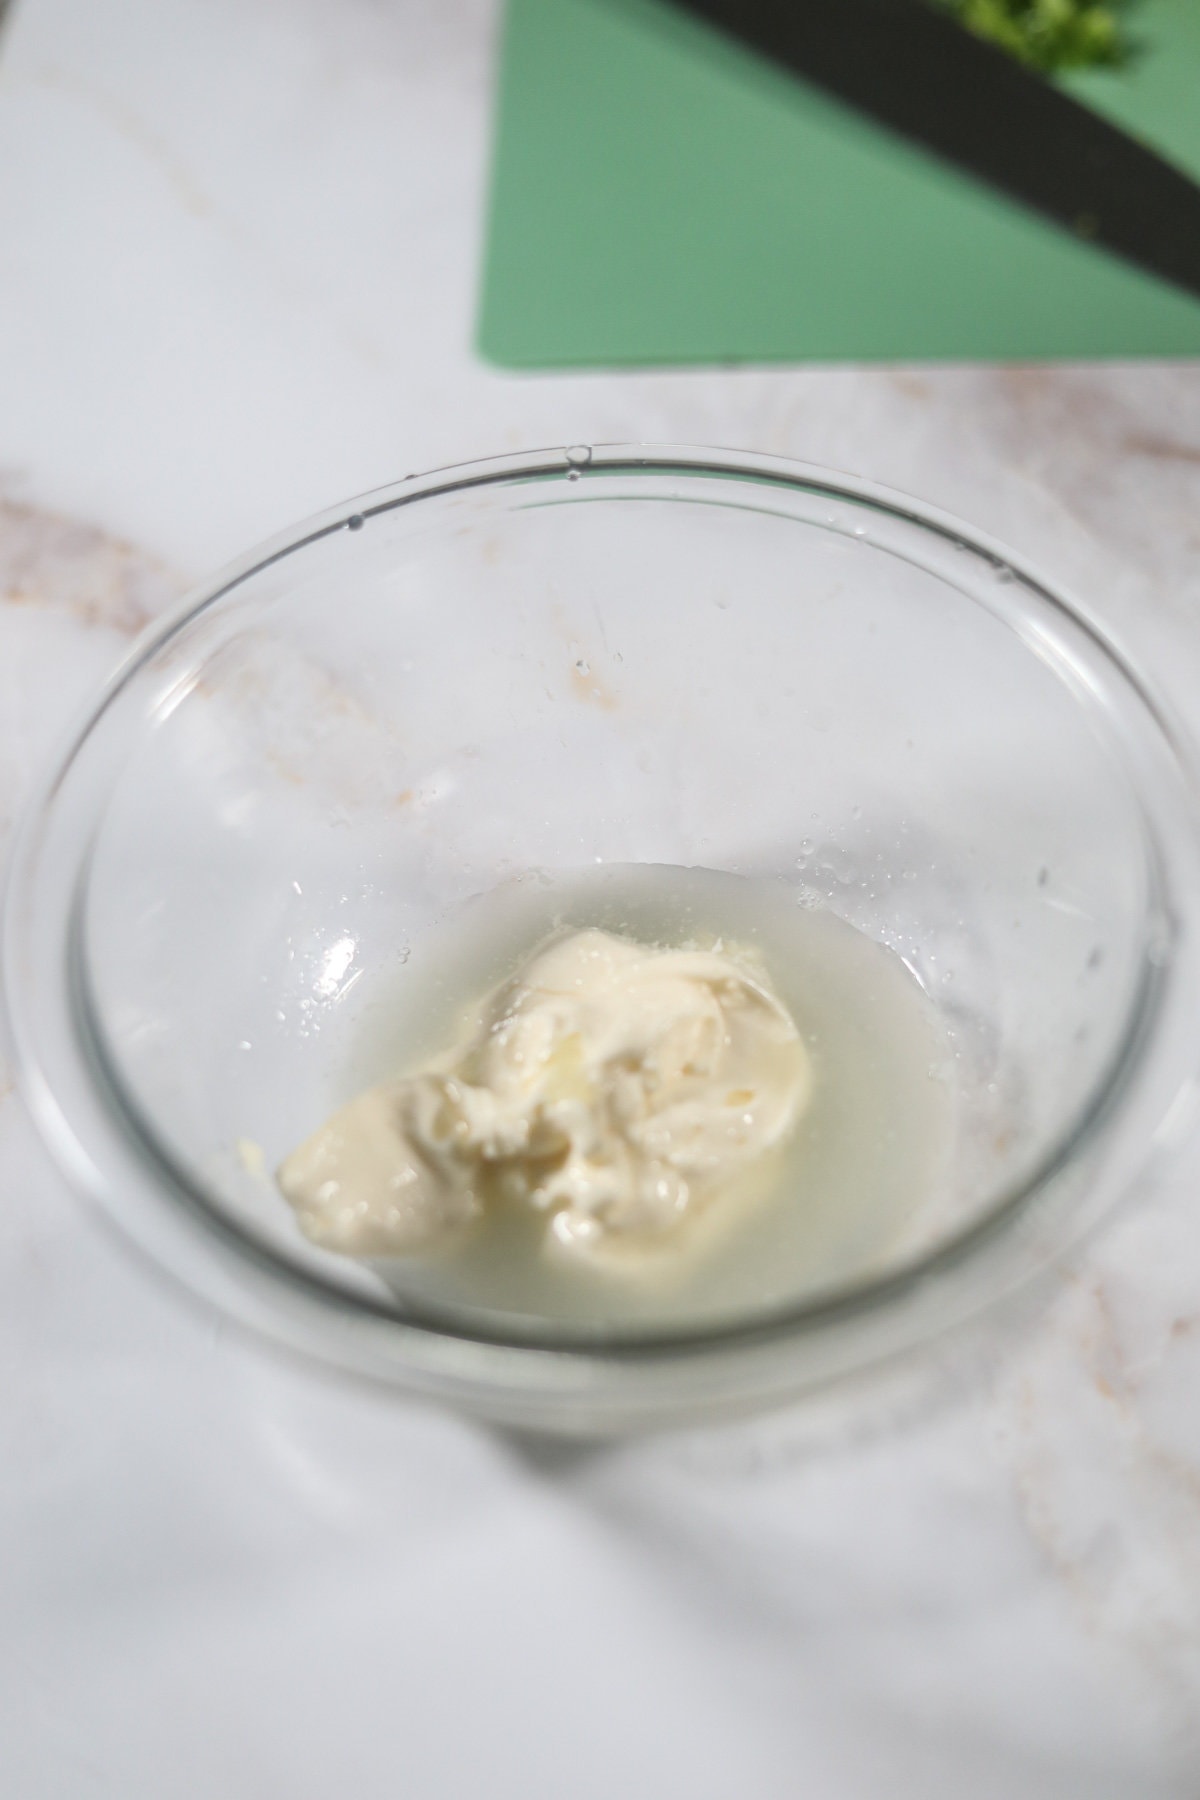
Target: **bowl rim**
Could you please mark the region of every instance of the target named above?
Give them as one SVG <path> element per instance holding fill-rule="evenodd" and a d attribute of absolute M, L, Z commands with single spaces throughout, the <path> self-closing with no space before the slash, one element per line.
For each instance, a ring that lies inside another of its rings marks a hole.
<path fill-rule="evenodd" d="M 5 897 L 1 986 L 19 1087 L 44 1141 L 74 1187 L 88 1188 L 128 1230 L 121 1206 L 80 1140 L 43 1059 L 24 949 L 25 912 L 37 887 L 43 833 L 65 779 L 116 699 L 164 647 L 249 578 L 326 537 L 425 499 L 536 478 L 565 476 L 585 499 L 585 477 L 599 475 L 709 476 L 816 494 L 901 522 L 981 560 L 1082 634 L 1149 722 L 1188 788 L 1195 836 L 1197 781 L 1188 739 L 1132 659 L 1081 606 L 997 541 L 941 510 L 888 487 L 807 463 L 753 452 L 672 445 L 595 444 L 518 453 L 442 467 L 366 493 L 306 519 L 246 553 L 192 592 L 141 637 L 69 734 L 40 790 L 28 802 L 15 836 Z M 1174 975 L 1176 913 L 1158 842 L 1143 813 L 1151 907 L 1166 929 L 1157 945 L 1142 944 L 1135 988 L 1118 1045 L 1075 1118 L 1027 1176 L 998 1194 L 983 1213 L 893 1268 L 754 1314 L 702 1326 L 628 1330 L 564 1329 L 561 1321 L 528 1321 L 418 1301 L 397 1305 L 326 1282 L 318 1273 L 288 1262 L 214 1206 L 161 1139 L 110 1063 L 79 965 L 80 904 L 91 847 L 80 858 L 70 910 L 74 939 L 64 945 L 79 1049 L 100 1096 L 149 1158 L 163 1200 L 174 1199 L 207 1236 L 274 1284 L 303 1294 L 325 1311 L 498 1351 L 553 1352 L 595 1361 L 626 1363 L 789 1341 L 893 1308 L 919 1290 L 943 1284 L 1013 1228 L 1102 1137 L 1104 1128 L 1118 1115 L 1156 1032 Z M 1192 1072 L 1180 1070 L 1180 1093 Z"/>

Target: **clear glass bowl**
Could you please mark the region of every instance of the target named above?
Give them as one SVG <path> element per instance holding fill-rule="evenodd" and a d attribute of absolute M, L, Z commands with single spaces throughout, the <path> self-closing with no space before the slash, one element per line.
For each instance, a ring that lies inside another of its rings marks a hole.
<path fill-rule="evenodd" d="M 792 1395 L 893 1356 L 960 1321 L 1042 1266 L 1190 1128 L 1200 1057 L 1196 797 L 1187 755 L 1143 685 L 1086 617 L 1003 551 L 916 502 L 798 464 L 709 450 L 582 447 L 485 462 L 407 480 L 311 521 L 230 569 L 136 651 L 79 732 L 18 840 L 6 916 L 5 983 L 22 1084 L 47 1143 L 70 1177 L 164 1265 L 244 1321 L 335 1362 L 521 1425 L 598 1432 L 715 1413 Z M 851 1282 L 703 1329 L 578 1330 L 532 1317 L 450 1307 L 388 1290 L 369 1268 L 309 1246 L 265 1172 L 353 1087 L 370 1081 L 371 1016 L 400 1005 L 439 924 L 458 904 L 530 873 L 629 862 L 699 866 L 758 878 L 835 912 L 901 953 L 948 1024 L 961 1102 L 948 1202 L 891 1260 Z"/>

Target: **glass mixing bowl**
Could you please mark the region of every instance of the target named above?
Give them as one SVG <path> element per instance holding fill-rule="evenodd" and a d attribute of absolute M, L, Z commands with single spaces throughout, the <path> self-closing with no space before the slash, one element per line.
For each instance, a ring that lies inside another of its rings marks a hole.
<path fill-rule="evenodd" d="M 517 1424 L 593 1432 L 718 1413 L 791 1395 L 892 1357 L 960 1321 L 1042 1266 L 1189 1129 L 1200 1061 L 1196 792 L 1177 735 L 1129 667 L 1082 614 L 1006 553 L 924 506 L 847 478 L 759 456 L 703 450 L 581 447 L 484 462 L 410 479 L 310 521 L 231 568 L 134 652 L 74 740 L 17 843 L 6 917 L 5 981 L 21 1080 L 35 1119 L 66 1174 L 168 1268 L 244 1321 L 343 1365 Z M 752 876 L 803 905 L 823 905 L 901 954 L 944 1019 L 960 1103 L 947 1193 L 893 1256 L 832 1287 L 797 1279 L 795 1298 L 702 1328 L 602 1329 L 426 1300 L 305 1242 L 267 1173 L 342 1097 L 377 1076 L 368 1046 L 381 1008 L 402 1009 L 444 918 L 466 901 L 542 872 L 653 862 Z"/>

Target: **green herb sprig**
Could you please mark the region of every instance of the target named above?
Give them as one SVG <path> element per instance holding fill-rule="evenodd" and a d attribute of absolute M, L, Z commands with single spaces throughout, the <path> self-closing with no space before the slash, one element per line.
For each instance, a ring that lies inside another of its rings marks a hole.
<path fill-rule="evenodd" d="M 1128 61 L 1134 49 L 1123 23 L 1129 0 L 936 0 L 955 15 L 968 30 L 1002 48 L 1022 62 L 1044 73 L 1084 67 L 1119 67 Z"/>

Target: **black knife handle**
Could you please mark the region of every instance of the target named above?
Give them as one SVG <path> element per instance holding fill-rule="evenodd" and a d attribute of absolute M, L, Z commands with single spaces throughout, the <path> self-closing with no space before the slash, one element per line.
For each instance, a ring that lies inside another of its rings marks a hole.
<path fill-rule="evenodd" d="M 673 4 L 949 160 L 1058 224 L 1200 297 L 1200 187 L 1169 162 L 1045 81 L 1042 77 L 971 33 L 926 0 L 671 0 Z"/>

